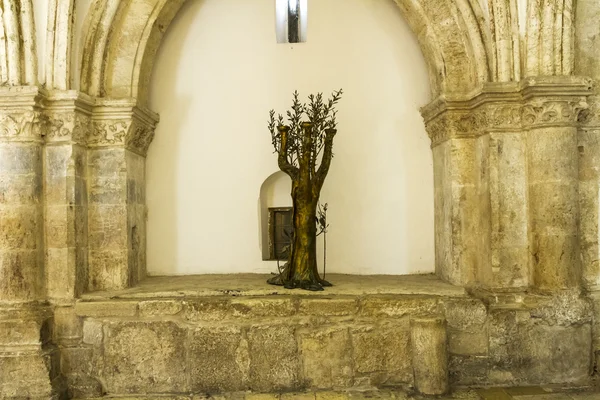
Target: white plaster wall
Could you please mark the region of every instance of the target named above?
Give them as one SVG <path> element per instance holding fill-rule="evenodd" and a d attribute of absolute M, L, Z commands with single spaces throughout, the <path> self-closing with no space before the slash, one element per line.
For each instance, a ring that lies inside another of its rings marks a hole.
<path fill-rule="evenodd" d="M 148 273 L 154 275 L 253 272 L 270 272 L 276 269 L 274 262 L 262 262 L 259 202 L 261 184 L 278 169 L 266 125 L 270 107 L 284 113 L 291 101 L 291 94 L 296 88 L 304 96 L 314 92 L 344 88 L 345 94 L 339 106 L 339 124 L 332 167 L 322 193 L 322 200 L 329 203 L 328 271 L 357 274 L 403 274 L 434 271 L 433 196 L 432 155 L 418 107 L 428 103 L 430 90 L 426 66 L 415 37 L 392 0 L 309 0 L 308 42 L 300 45 L 276 44 L 274 0 L 208 0 L 187 2 L 167 32 L 157 58 L 151 89 L 151 108 L 162 115 L 147 161 L 148 241 Z"/>

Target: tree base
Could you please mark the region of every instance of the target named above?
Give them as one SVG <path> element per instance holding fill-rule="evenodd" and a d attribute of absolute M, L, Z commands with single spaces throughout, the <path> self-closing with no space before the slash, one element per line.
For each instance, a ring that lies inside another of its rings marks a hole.
<path fill-rule="evenodd" d="M 313 291 L 323 291 L 325 287 L 329 287 L 333 286 L 330 282 L 321 279 L 313 281 L 311 280 L 293 280 L 285 281 L 281 275 L 277 275 L 267 281 L 267 283 L 278 286 L 282 286 L 287 289 L 295 289 L 299 288 L 304 290 Z"/>

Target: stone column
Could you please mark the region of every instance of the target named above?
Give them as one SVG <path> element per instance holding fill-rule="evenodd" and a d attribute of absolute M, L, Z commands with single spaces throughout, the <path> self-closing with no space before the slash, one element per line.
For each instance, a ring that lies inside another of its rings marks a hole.
<path fill-rule="evenodd" d="M 522 111 L 522 120 L 527 132 L 527 145 L 529 197 L 530 249 L 534 286 L 544 290 L 550 290 L 580 286 L 582 276 L 579 246 L 579 199 L 578 188 L 579 178 L 578 131 L 578 119 L 582 110 L 587 108 L 586 98 L 591 92 L 591 82 L 586 79 L 574 77 L 533 78 L 524 83 L 522 89 L 524 104 Z"/>
<path fill-rule="evenodd" d="M 53 93 L 48 99 L 45 109 L 49 122 L 46 137 L 45 160 L 46 242 L 47 283 L 48 297 L 53 300 L 73 300 L 86 291 L 88 270 L 87 259 L 87 238 L 88 234 L 87 223 L 87 179 L 86 140 L 91 128 L 92 100 L 76 92 L 67 91 Z"/>
<path fill-rule="evenodd" d="M 43 303 L 46 295 L 45 291 L 43 177 L 43 136 L 45 132 L 45 118 L 42 112 L 44 96 L 37 87 L 1 87 L 0 93 L 0 398 L 24 397 L 36 399 L 51 398 L 57 378 L 55 367 L 57 354 L 50 345 L 51 338 L 51 313 Z"/>
<path fill-rule="evenodd" d="M 466 102 L 438 100 L 422 109 L 428 133 L 432 141 L 434 168 L 435 245 L 436 249 L 436 273 L 444 280 L 453 284 L 467 286 L 483 282 L 490 276 L 489 249 L 490 243 L 489 220 L 489 175 L 487 171 L 487 139 L 482 139 L 480 127 L 477 121 L 478 116 L 473 114 Z"/>
<path fill-rule="evenodd" d="M 424 318 L 411 320 L 411 345 L 412 349 L 414 380 L 416 389 L 419 393 L 427 395 L 442 395 L 448 391 L 448 363 L 447 342 L 446 321 L 441 318 Z"/>
<path fill-rule="evenodd" d="M 7 87 L 0 90 L 0 186 L 0 301 L 25 302 L 43 299 L 45 295 L 44 280 L 44 263 L 42 157 L 42 114 L 41 107 L 42 97 L 37 87 Z"/>
<path fill-rule="evenodd" d="M 158 115 L 127 102 L 102 100 L 95 106 L 93 113 L 93 129 L 88 139 L 89 207 L 88 221 L 89 231 L 89 290 L 104 290 L 125 288 L 131 286 L 145 277 L 146 269 L 145 255 L 146 239 L 145 170 L 145 159 L 148 147 L 153 137 Z"/>
<path fill-rule="evenodd" d="M 586 287 L 591 288 L 600 284 L 600 254 L 599 239 L 600 235 L 599 218 L 600 204 L 599 200 L 600 186 L 600 95 L 596 94 L 588 100 L 590 107 L 582 112 L 580 117 L 581 123 L 578 139 L 579 167 L 580 220 L 580 243 L 583 277 Z"/>
<path fill-rule="evenodd" d="M 521 124 L 521 100 L 516 83 L 495 86 L 489 85 L 486 89 L 486 103 L 483 107 L 485 114 L 485 134 L 488 138 L 488 155 L 490 210 L 491 248 L 491 275 L 489 286 L 497 288 L 510 288 L 527 287 L 531 284 L 529 263 L 528 214 L 528 182 L 527 169 L 526 134 Z"/>

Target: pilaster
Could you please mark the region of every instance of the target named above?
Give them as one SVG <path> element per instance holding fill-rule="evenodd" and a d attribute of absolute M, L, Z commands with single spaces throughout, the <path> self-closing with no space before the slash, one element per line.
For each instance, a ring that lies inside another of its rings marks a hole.
<path fill-rule="evenodd" d="M 48 119 L 45 152 L 46 254 L 48 298 L 55 300 L 72 300 L 87 290 L 88 260 L 88 241 L 87 157 L 86 141 L 91 129 L 92 100 L 84 95 L 73 91 L 51 92 L 46 102 L 45 113 Z"/>
<path fill-rule="evenodd" d="M 600 286 L 600 254 L 599 239 L 600 235 L 599 220 L 600 204 L 599 200 L 600 186 L 600 94 L 597 90 L 595 95 L 588 99 L 589 108 L 581 113 L 580 118 L 581 126 L 578 134 L 580 211 L 582 216 L 580 220 L 580 242 L 582 269 L 584 284 L 588 287 Z"/>
<path fill-rule="evenodd" d="M 94 108 L 92 118 L 93 128 L 88 138 L 89 208 L 88 220 L 89 232 L 89 290 L 104 290 L 124 288 L 133 285 L 146 275 L 146 254 L 145 159 L 149 145 L 152 140 L 158 116 L 150 111 L 137 107 L 134 102 L 102 100 Z"/>
<path fill-rule="evenodd" d="M 482 285 L 503 288 L 535 286 L 544 290 L 579 286 L 581 274 L 579 259 L 579 232 L 577 132 L 579 114 L 587 107 L 586 99 L 591 93 L 591 80 L 580 77 L 542 77 L 528 79 L 520 83 L 487 84 L 480 92 L 468 98 L 440 98 L 421 110 L 431 139 L 434 158 L 435 192 L 436 272 L 445 280 L 459 285 Z"/>
<path fill-rule="evenodd" d="M 43 126 L 44 116 L 42 112 L 43 97 L 37 87 L 5 87 L 0 89 L 0 301 L 17 302 L 25 302 L 44 299 L 45 295 L 44 274 L 43 196 L 42 168 Z"/>

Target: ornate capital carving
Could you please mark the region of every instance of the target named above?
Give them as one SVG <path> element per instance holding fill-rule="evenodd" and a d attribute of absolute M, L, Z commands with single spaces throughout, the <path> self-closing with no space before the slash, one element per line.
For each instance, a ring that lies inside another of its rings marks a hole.
<path fill-rule="evenodd" d="M 48 127 L 46 135 L 46 142 L 75 142 L 79 144 L 85 144 L 88 136 L 91 130 L 91 121 L 90 116 L 80 112 L 74 111 L 70 112 L 52 112 L 48 113 Z"/>
<path fill-rule="evenodd" d="M 600 127 L 600 96 L 593 96 L 588 99 L 589 107 L 581 112 L 579 115 L 579 122 L 583 128 L 596 128 Z"/>
<path fill-rule="evenodd" d="M 93 118 L 93 128 L 88 138 L 88 146 L 93 147 L 122 146 L 133 152 L 145 156 L 149 146 L 153 138 L 158 117 L 146 110 L 142 110 L 134 106 L 121 107 L 123 106 L 111 107 L 102 106 L 99 110 L 95 111 Z"/>
<path fill-rule="evenodd" d="M 587 101 L 588 95 L 592 94 L 589 79 L 582 78 L 567 82 L 550 80 L 528 81 L 520 85 L 490 86 L 472 98 L 447 100 L 443 98 L 438 99 L 422 109 L 427 131 L 432 141 L 432 148 L 450 138 L 476 137 L 491 131 L 501 132 L 506 131 L 525 130 L 537 127 L 558 127 L 567 126 L 576 127 L 583 123 L 589 126 L 600 126 L 600 100 L 595 101 L 590 109 Z"/>
<path fill-rule="evenodd" d="M 45 126 L 47 123 L 47 119 L 41 111 L 35 110 L 29 110 L 31 111 L 0 113 L 0 139 L 15 141 L 42 141 L 42 137 L 45 131 Z"/>
<path fill-rule="evenodd" d="M 545 98 L 535 99 L 530 101 L 522 107 L 522 123 L 524 127 L 562 126 L 577 126 L 580 113 L 588 107 L 585 97 L 562 99 Z"/>

